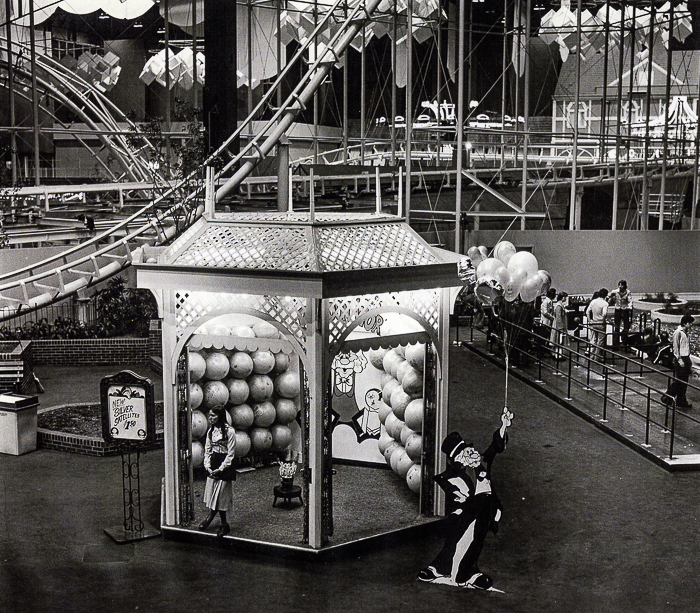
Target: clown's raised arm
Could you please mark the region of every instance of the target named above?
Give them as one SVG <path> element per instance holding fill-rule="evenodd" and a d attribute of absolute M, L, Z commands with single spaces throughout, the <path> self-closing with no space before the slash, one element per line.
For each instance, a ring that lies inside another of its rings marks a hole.
<path fill-rule="evenodd" d="M 506 439 L 506 432 L 507 428 L 511 425 L 513 417 L 513 413 L 507 408 L 509 407 L 504 407 L 503 411 L 501 415 L 501 420 L 502 424 L 499 431 L 501 438 Z"/>

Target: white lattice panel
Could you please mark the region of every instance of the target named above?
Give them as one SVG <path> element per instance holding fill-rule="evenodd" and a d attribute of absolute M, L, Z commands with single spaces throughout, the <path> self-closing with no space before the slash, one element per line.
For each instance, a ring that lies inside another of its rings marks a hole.
<path fill-rule="evenodd" d="M 215 311 L 232 312 L 241 309 L 249 309 L 268 316 L 283 325 L 304 346 L 305 336 L 304 332 L 305 327 L 307 304 L 305 299 L 293 297 L 277 297 L 223 293 L 191 292 L 176 292 L 175 301 L 175 313 L 178 331 L 197 324 L 202 318 Z"/>
<path fill-rule="evenodd" d="M 315 229 L 319 262 L 324 272 L 331 271 L 376 268 L 386 268 L 439 263 L 428 244 L 424 242 L 403 223 L 331 227 L 320 227 Z"/>
<path fill-rule="evenodd" d="M 211 225 L 183 251 L 174 263 L 178 265 L 214 268 L 232 268 L 300 271 L 314 271 L 317 267 L 314 251 L 309 241 L 307 230 L 303 227 L 258 226 L 251 225 Z"/>
<path fill-rule="evenodd" d="M 391 310 L 391 307 L 401 307 L 418 315 L 425 319 L 435 332 L 439 335 L 438 322 L 440 306 L 438 289 L 413 291 L 360 296 L 331 300 L 329 304 L 329 342 L 332 344 L 338 341 L 349 325 L 358 320 L 364 319 L 369 312 L 381 308 Z"/>

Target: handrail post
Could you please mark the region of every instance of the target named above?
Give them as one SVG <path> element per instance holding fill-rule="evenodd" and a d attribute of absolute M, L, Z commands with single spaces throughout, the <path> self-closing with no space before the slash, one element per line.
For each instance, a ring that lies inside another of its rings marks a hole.
<path fill-rule="evenodd" d="M 647 386 L 647 393 L 646 406 L 647 410 L 646 413 L 645 436 L 645 446 L 650 446 L 649 442 L 650 428 L 650 418 L 651 396 L 651 387 Z"/>
<path fill-rule="evenodd" d="M 669 460 L 673 459 L 674 442 L 675 434 L 675 427 L 676 407 L 676 403 L 674 399 L 672 410 L 672 420 L 670 436 L 669 447 Z"/>
<path fill-rule="evenodd" d="M 603 415 L 602 422 L 607 422 L 607 413 L 608 387 L 609 371 L 607 365 L 604 362 L 603 366 L 604 378 L 603 406 Z"/>

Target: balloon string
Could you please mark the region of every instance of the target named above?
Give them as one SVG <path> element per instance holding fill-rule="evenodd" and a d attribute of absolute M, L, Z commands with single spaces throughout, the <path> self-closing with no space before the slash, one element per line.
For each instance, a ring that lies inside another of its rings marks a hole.
<path fill-rule="evenodd" d="M 505 359 L 506 369 L 505 385 L 505 389 L 504 406 L 508 406 L 508 382 L 509 376 L 508 378 L 509 372 L 509 357 L 506 353 Z"/>

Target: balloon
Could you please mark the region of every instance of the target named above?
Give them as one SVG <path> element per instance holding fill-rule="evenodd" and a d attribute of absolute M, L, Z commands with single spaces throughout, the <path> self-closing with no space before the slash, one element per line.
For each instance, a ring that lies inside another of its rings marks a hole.
<path fill-rule="evenodd" d="M 516 252 L 516 248 L 511 242 L 507 241 L 501 241 L 494 247 L 494 257 L 499 259 L 507 266 L 510 259 Z"/>
<path fill-rule="evenodd" d="M 475 294 L 481 303 L 485 306 L 491 306 L 497 303 L 503 296 L 503 288 L 495 279 L 487 277 L 483 277 L 478 280 L 474 290 Z"/>
<path fill-rule="evenodd" d="M 478 248 L 483 258 L 488 258 L 488 251 L 486 247 L 482 245 Z"/>
<path fill-rule="evenodd" d="M 515 300 L 520 292 L 525 281 L 528 279 L 527 274 L 522 268 L 513 272 L 508 283 L 503 286 L 504 290 L 504 298 L 507 302 L 511 302 Z"/>
<path fill-rule="evenodd" d="M 461 260 L 458 263 L 458 276 L 460 280 L 464 285 L 471 286 L 476 282 L 476 273 L 471 258 L 468 256 L 462 256 Z"/>
<path fill-rule="evenodd" d="M 470 258 L 472 262 L 473 267 L 476 269 L 481 262 L 484 258 L 479 250 L 479 248 L 475 246 L 469 248 L 467 253 Z"/>
<path fill-rule="evenodd" d="M 538 263 L 536 258 L 532 253 L 525 251 L 520 251 L 511 256 L 507 266 L 512 272 L 521 268 L 527 272 L 528 277 L 536 275 L 538 271 Z"/>
<path fill-rule="evenodd" d="M 552 279 L 550 274 L 545 270 L 538 270 L 537 275 L 541 277 L 543 282 L 541 287 L 540 294 L 545 295 L 551 286 Z"/>
<path fill-rule="evenodd" d="M 520 296 L 523 301 L 527 303 L 534 301 L 537 296 L 540 295 L 540 289 L 542 280 L 537 274 L 525 280 L 520 289 Z"/>
<path fill-rule="evenodd" d="M 479 265 L 476 270 L 477 282 L 482 277 L 493 277 L 496 270 L 504 264 L 496 258 L 485 258 Z"/>
<path fill-rule="evenodd" d="M 495 279 L 501 286 L 505 288 L 512 278 L 512 274 L 506 266 L 502 265 L 495 271 L 493 275 Z"/>

